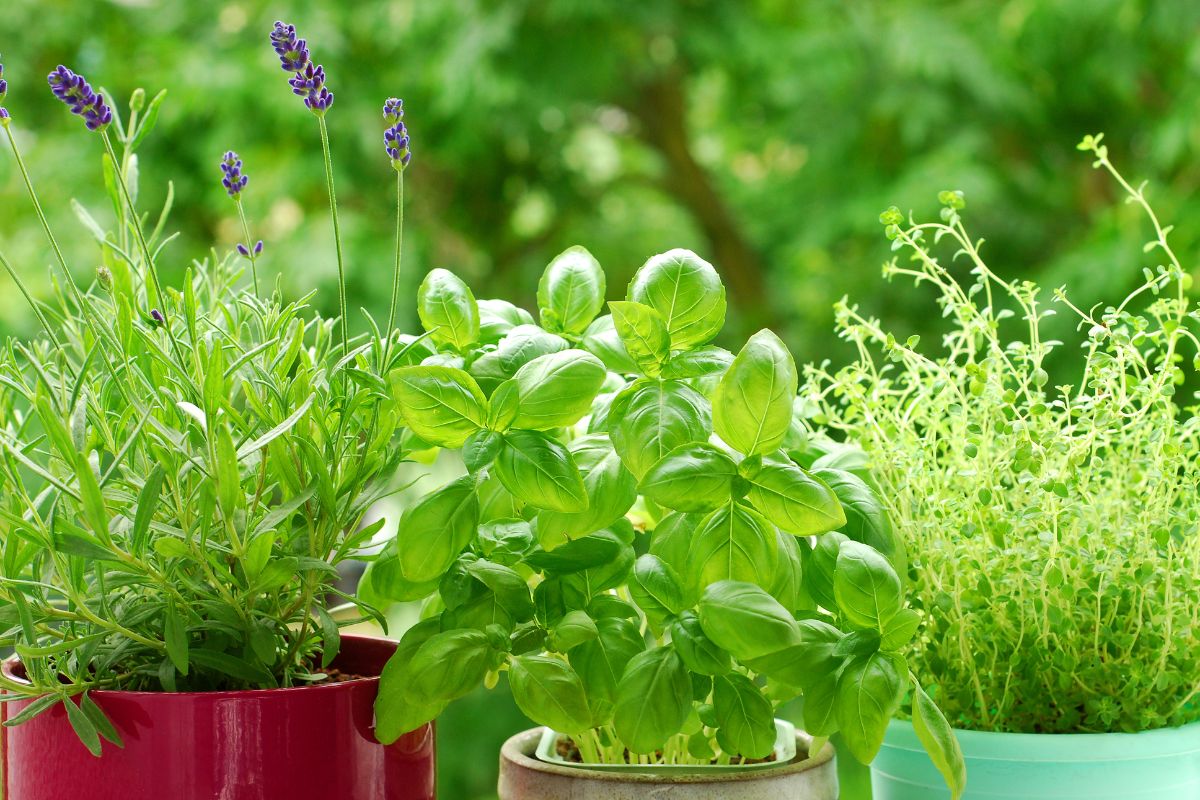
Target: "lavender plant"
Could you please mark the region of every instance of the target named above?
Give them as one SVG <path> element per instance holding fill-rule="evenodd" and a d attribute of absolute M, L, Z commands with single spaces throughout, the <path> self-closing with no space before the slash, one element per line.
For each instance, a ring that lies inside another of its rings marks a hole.
<path fill-rule="evenodd" d="M 241 204 L 249 182 L 235 153 L 221 159 L 222 186 L 238 204 L 246 239 L 233 253 L 193 261 L 178 287 L 164 284 L 157 268 L 172 237 L 166 234 L 172 191 L 150 229 L 137 202 L 137 148 L 154 127 L 164 97 L 134 93 L 127 122 L 84 77 L 60 66 L 48 78 L 51 90 L 99 137 L 101 167 L 115 213 L 106 223 L 76 203 L 76 213 L 98 246 L 101 265 L 87 283 L 79 284 L 46 220 L 7 111 L 0 121 L 57 263 L 57 291 L 48 301 L 30 296 L 18 269 L 0 253 L 0 264 L 28 300 L 42 329 L 33 339 L 7 341 L 0 352 L 0 645 L 16 648 L 26 681 L 0 679 L 6 698 L 38 698 L 5 724 L 19 724 L 61 702 L 84 744 L 99 754 L 103 738 L 120 746 L 120 738 L 88 694 L 97 689 L 169 691 L 288 687 L 320 681 L 339 649 L 341 625 L 379 615 L 373 607 L 336 589 L 339 563 L 356 556 L 383 523 L 362 524 L 368 508 L 395 489 L 394 475 L 407 450 L 400 414 L 385 377 L 420 347 L 369 324 L 371 335 L 350 338 L 345 319 L 324 319 L 309 307 L 310 295 L 291 300 L 244 286 L 243 265 L 263 252 L 261 241 L 252 247 Z M 307 106 L 320 116 L 326 165 L 330 154 L 322 116 L 333 104 L 319 67 L 309 72 L 304 42 L 271 35 L 303 77 Z M 342 608 L 327 609 L 326 598 L 341 598 Z M 345 310 L 345 282 L 339 282 L 340 307 Z"/>
<path fill-rule="evenodd" d="M 1144 251 L 1154 259 L 1139 285 L 1118 303 L 1086 309 L 1074 305 L 1064 287 L 1053 291 L 1054 302 L 1077 318 L 1086 338 L 1069 378 L 1053 384 L 1044 364 L 1062 343 L 1046 338 L 1043 322 L 1056 311 L 1034 283 L 1006 278 L 987 264 L 962 220 L 963 194 L 943 191 L 940 222 L 909 221 L 894 207 L 881 217 L 894 250 L 910 258 L 887 262 L 883 272 L 931 289 L 950 328 L 938 350 L 892 333 L 845 302 L 839 308 L 839 333 L 858 348 L 859 361 L 835 374 L 814 366 L 806 390 L 812 428 L 861 445 L 890 512 L 913 558 L 908 574 L 922 626 L 910 652 L 914 667 L 957 727 L 979 730 L 1042 733 L 1139 731 L 1200 721 L 1200 656 L 1194 638 L 1200 627 L 1200 420 L 1179 389 L 1197 377 L 1196 308 L 1188 293 L 1192 280 L 1141 186 L 1132 186 L 1114 167 L 1100 136 L 1087 136 L 1080 145 L 1144 214 L 1154 232 Z M 844 450 L 811 447 L 805 460 L 844 458 Z M 954 250 L 951 263 L 937 256 L 938 242 Z M 970 270 L 971 282 L 959 282 L 958 262 Z"/>

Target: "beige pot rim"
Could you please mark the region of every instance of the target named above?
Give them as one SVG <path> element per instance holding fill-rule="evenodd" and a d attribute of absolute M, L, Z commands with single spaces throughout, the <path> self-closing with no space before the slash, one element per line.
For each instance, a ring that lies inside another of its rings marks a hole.
<path fill-rule="evenodd" d="M 543 774 L 603 783 L 658 785 L 746 783 L 776 781 L 786 776 L 822 769 L 833 770 L 834 747 L 827 742 L 817 756 L 809 757 L 807 753 L 813 739 L 806 734 L 797 730 L 797 758 L 781 766 L 749 771 L 735 771 L 689 775 L 685 774 L 658 775 L 641 773 L 604 771 L 562 766 L 542 761 L 533 755 L 543 732 L 541 727 L 517 733 L 505 742 L 501 751 L 502 770 L 507 769 L 525 770 Z"/>

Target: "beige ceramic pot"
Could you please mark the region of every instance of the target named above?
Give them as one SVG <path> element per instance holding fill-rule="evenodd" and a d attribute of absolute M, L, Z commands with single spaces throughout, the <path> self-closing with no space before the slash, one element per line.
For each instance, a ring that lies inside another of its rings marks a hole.
<path fill-rule="evenodd" d="M 499 800 L 784 800 L 837 800 L 838 790 L 833 748 L 828 743 L 814 758 L 806 756 L 810 740 L 805 734 L 797 733 L 797 756 L 793 761 L 778 767 L 754 771 L 699 775 L 652 775 L 618 772 L 605 772 L 555 765 L 537 759 L 534 754 L 543 729 L 532 729 L 510 738 L 501 749 L 499 789 Z"/>

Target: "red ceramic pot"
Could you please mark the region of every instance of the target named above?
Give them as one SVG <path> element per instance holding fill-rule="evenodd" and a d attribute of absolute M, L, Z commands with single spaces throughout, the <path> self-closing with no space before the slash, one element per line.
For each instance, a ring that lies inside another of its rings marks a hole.
<path fill-rule="evenodd" d="M 434 735 L 432 724 L 406 735 L 388 747 L 373 738 L 373 709 L 378 677 L 341 683 L 289 689 L 199 693 L 96 691 L 90 694 L 117 727 L 125 746 L 121 750 L 105 742 L 103 756 L 94 758 L 78 740 L 61 705 L 19 726 L 2 729 L 4 800 L 432 800 L 436 797 Z M 335 667 L 349 674 L 378 676 L 397 644 L 383 639 L 345 635 Z M 3 719 L 19 713 L 30 701 L 21 700 L 0 706 Z M 3 664 L 4 675 L 21 680 L 20 664 L 11 659 Z"/>

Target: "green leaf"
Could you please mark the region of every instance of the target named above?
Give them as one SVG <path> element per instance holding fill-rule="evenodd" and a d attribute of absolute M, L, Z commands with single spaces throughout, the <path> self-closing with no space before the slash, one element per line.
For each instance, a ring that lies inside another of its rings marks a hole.
<path fill-rule="evenodd" d="M 684 591 L 680 578 L 673 569 L 655 555 L 644 554 L 635 561 L 633 571 L 633 580 L 628 587 L 633 600 L 646 615 L 652 626 L 660 631 L 666 620 L 680 613 L 685 608 Z"/>
<path fill-rule="evenodd" d="M 47 694 L 33 700 L 22 710 L 15 714 L 6 713 L 3 727 L 14 727 L 24 723 L 47 711 L 60 702 L 70 702 L 70 700 L 64 700 L 60 694 Z"/>
<path fill-rule="evenodd" d="M 681 730 L 692 705 L 692 684 L 685 666 L 675 651 L 669 647 L 658 647 L 638 654 L 631 659 L 617 686 L 613 722 L 617 735 L 631 752 L 642 754 L 653 753 L 662 747 L 669 738 Z"/>
<path fill-rule="evenodd" d="M 784 344 L 773 332 L 764 329 L 753 335 L 739 353 L 717 386 L 713 399 L 713 419 L 715 432 L 733 448 L 747 455 L 772 453 L 779 448 L 791 424 L 793 403 L 798 388 L 798 374 L 794 360 Z"/>
<path fill-rule="evenodd" d="M 749 678 L 739 673 L 716 677 L 713 682 L 713 710 L 718 723 L 717 739 L 723 751 L 731 755 L 739 755 L 746 758 L 764 758 L 773 752 L 776 735 L 772 704 Z"/>
<path fill-rule="evenodd" d="M 101 756 L 101 743 L 99 733 L 95 725 L 88 716 L 71 698 L 62 700 L 66 710 L 69 723 L 85 747 L 95 756 Z"/>
<path fill-rule="evenodd" d="M 496 602 L 508 612 L 516 622 L 524 622 L 532 619 L 535 611 L 528 584 L 517 572 L 506 566 L 483 559 L 477 559 L 466 565 L 466 572 L 485 585 L 496 597 Z"/>
<path fill-rule="evenodd" d="M 681 381 L 639 380 L 618 396 L 610 413 L 610 431 L 613 444 L 626 466 L 639 480 L 668 453 L 685 444 L 708 441 L 712 431 L 711 407 L 706 399 Z"/>
<path fill-rule="evenodd" d="M 728 503 L 731 497 L 733 481 L 738 475 L 737 464 L 722 450 L 705 442 L 691 442 L 674 449 L 649 469 L 638 486 L 639 492 L 659 505 L 682 512 L 708 512 Z"/>
<path fill-rule="evenodd" d="M 507 379 L 494 388 L 490 397 L 487 418 L 487 427 L 493 431 L 500 432 L 507 431 L 515 421 L 520 407 L 520 389 L 516 381 L 512 379 Z"/>
<path fill-rule="evenodd" d="M 904 677 L 907 671 L 902 671 L 903 659 L 893 655 L 876 653 L 865 658 L 855 660 L 847 666 L 838 680 L 834 702 L 834 714 L 848 749 L 860 763 L 867 764 L 873 760 L 881 745 L 889 722 L 899 708 L 904 691 Z"/>
<path fill-rule="evenodd" d="M 917 612 L 909 608 L 903 608 L 885 624 L 880 645 L 880 649 L 891 652 L 903 650 L 912 640 L 920 626 L 921 618 Z"/>
<path fill-rule="evenodd" d="M 568 663 L 558 658 L 536 655 L 514 657 L 510 663 L 509 680 L 513 699 L 524 714 L 536 723 L 547 726 L 555 731 L 570 734 L 581 733 L 592 726 L 592 716 L 581 679 Z"/>
<path fill-rule="evenodd" d="M 822 674 L 812 685 L 804 690 L 803 722 L 805 731 L 815 737 L 828 737 L 840 730 L 835 712 L 838 685 L 836 673 Z"/>
<path fill-rule="evenodd" d="M 498 432 L 491 430 L 479 430 L 469 436 L 462 448 L 462 459 L 469 472 L 475 474 L 491 465 L 495 459 L 503 445 L 503 436 Z"/>
<path fill-rule="evenodd" d="M 80 697 L 80 708 L 84 713 L 100 735 L 105 739 L 120 748 L 124 747 L 122 738 L 110 719 L 106 716 L 102 709 L 97 705 L 88 692 L 84 692 Z"/>
<path fill-rule="evenodd" d="M 524 561 L 532 568 L 553 575 L 563 575 L 598 567 L 615 561 L 624 545 L 618 538 L 605 532 L 599 534 L 586 536 L 566 543 L 550 551 L 537 551 L 529 555 Z"/>
<path fill-rule="evenodd" d="M 607 375 L 604 365 L 598 358 L 582 350 L 567 350 L 536 357 L 518 369 L 514 377 L 519 389 L 519 407 L 512 427 L 535 430 L 547 430 L 574 425 L 591 410 L 593 400 L 603 385 Z"/>
<path fill-rule="evenodd" d="M 589 500 L 581 475 L 569 451 L 559 442 L 539 432 L 533 431 L 515 430 L 505 434 L 505 442 L 495 463 L 497 474 L 506 489 L 519 499 L 536 508 L 564 512 L 579 512 L 589 509 Z"/>
<path fill-rule="evenodd" d="M 873 547 L 887 558 L 899 576 L 907 574 L 907 558 L 903 541 L 895 532 L 885 507 L 871 487 L 857 475 L 845 470 L 822 468 L 813 470 L 812 474 L 821 480 L 836 494 L 845 515 L 845 522 L 838 529 L 851 539 Z"/>
<path fill-rule="evenodd" d="M 832 610 L 838 608 L 834 590 L 834 579 L 836 572 L 837 557 L 843 542 L 850 541 L 845 535 L 835 532 L 830 532 L 817 537 L 815 545 L 804 562 L 803 578 L 805 587 L 819 606 Z"/>
<path fill-rule="evenodd" d="M 323 669 L 328 669 L 340 651 L 341 641 L 340 629 L 337 623 L 323 606 L 317 606 L 316 610 L 322 638 L 321 663 Z"/>
<path fill-rule="evenodd" d="M 814 536 L 839 528 L 846 519 L 837 496 L 826 484 L 790 461 L 780 459 L 767 461 L 757 470 L 747 477 L 751 487 L 746 498 L 775 525 L 783 530 L 798 536 Z"/>
<path fill-rule="evenodd" d="M 745 666 L 778 682 L 801 689 L 805 692 L 812 690 L 823 680 L 834 677 L 844 660 L 836 654 L 837 646 L 843 637 L 841 631 L 825 622 L 809 619 L 796 622 L 800 635 L 799 644 L 794 644 L 761 657 L 745 660 Z"/>
<path fill-rule="evenodd" d="M 164 640 L 168 656 L 179 675 L 187 676 L 189 672 L 189 638 L 186 624 L 179 611 L 173 604 L 167 604 L 164 619 Z"/>
<path fill-rule="evenodd" d="M 164 471 L 161 465 L 156 465 L 151 471 L 138 495 L 137 504 L 133 525 L 129 535 L 133 552 L 140 555 L 145 552 L 151 522 L 155 511 L 158 507 L 158 501 L 164 476 Z"/>
<path fill-rule="evenodd" d="M 764 518 L 754 510 L 737 503 L 731 503 L 718 509 L 705 518 L 694 537 L 689 555 L 686 575 L 689 585 L 697 591 L 717 581 L 730 580 L 753 582 L 769 580 L 774 572 L 777 543 L 776 532 Z"/>
<path fill-rule="evenodd" d="M 497 342 L 519 325 L 533 325 L 534 319 L 528 312 L 507 301 L 498 299 L 481 299 L 476 302 L 480 316 L 480 325 L 479 342 L 486 344 L 492 344 Z"/>
<path fill-rule="evenodd" d="M 718 646 L 705 634 L 699 618 L 695 613 L 689 610 L 682 613 L 670 626 L 672 644 L 689 670 L 694 673 L 713 676 L 727 674 L 732 667 L 732 662 L 729 654 Z"/>
<path fill-rule="evenodd" d="M 448 702 L 463 696 L 481 684 L 489 668 L 490 645 L 486 633 L 478 630 L 452 630 L 435 634 L 422 644 L 413 656 L 408 671 L 414 694 L 432 701 Z"/>
<path fill-rule="evenodd" d="M 673 350 L 686 350 L 711 341 L 720 331 L 724 323 L 726 308 L 725 289 L 714 267 L 692 252 L 684 249 L 675 249 L 650 258 L 638 271 L 629 287 L 627 299 L 649 306 L 657 311 L 666 323 Z"/>
<path fill-rule="evenodd" d="M 543 273 L 538 286 L 537 298 L 542 324 L 547 330 L 572 334 L 581 334 L 602 309 L 606 290 L 606 277 L 598 261 L 583 247 L 575 246 L 567 249 L 554 258 Z"/>
<path fill-rule="evenodd" d="M 538 536 L 554 539 L 574 539 L 607 527 L 624 516 L 637 500 L 638 491 L 635 480 L 613 448 L 610 439 L 604 434 L 591 434 L 574 440 L 568 448 L 581 474 L 589 505 L 586 510 L 577 512 L 542 511 L 537 515 Z"/>
<path fill-rule="evenodd" d="M 429 332 L 435 343 L 452 346 L 461 352 L 479 340 L 480 329 L 480 313 L 474 297 L 468 286 L 454 274 L 444 269 L 434 269 L 425 277 L 418 290 L 417 300 L 418 314 L 424 329 Z"/>
<path fill-rule="evenodd" d="M 719 581 L 706 588 L 699 604 L 699 617 L 704 633 L 718 646 L 740 660 L 756 659 L 801 643 L 801 632 L 796 622 L 787 610 L 761 588 L 751 583 L 735 581 Z"/>
<path fill-rule="evenodd" d="M 88 559 L 111 561 L 119 560 L 115 553 L 94 540 L 80 529 L 76 528 L 75 531 L 57 530 L 53 536 L 54 548 L 59 552 Z M 57 522 L 58 528 L 63 528 L 67 525 L 61 520 Z"/>
<path fill-rule="evenodd" d="M 638 367 L 627 351 L 615 327 L 615 323 L 611 314 L 598 317 L 592 322 L 584 333 L 581 343 L 582 347 L 601 359 L 609 370 L 622 374 L 637 373 Z"/>
<path fill-rule="evenodd" d="M 595 618 L 598 634 L 596 638 L 579 644 L 569 652 L 569 660 L 583 682 L 595 726 L 610 723 L 616 696 L 616 688 L 632 658 L 646 649 L 646 643 L 636 623 L 627 618 L 609 616 Z"/>
<path fill-rule="evenodd" d="M 423 644 L 439 631 L 440 620 L 430 619 L 416 624 L 405 633 L 396 651 L 386 664 L 380 676 L 379 688 L 374 705 L 376 720 L 375 736 L 382 744 L 390 744 L 409 731 L 415 730 L 437 717 L 446 706 L 446 702 L 419 695 L 414 692 L 409 669 L 413 657 Z"/>
<path fill-rule="evenodd" d="M 219 672 L 244 682 L 252 687 L 259 688 L 269 688 L 275 685 L 274 676 L 264 667 L 250 663 L 231 654 L 198 648 L 192 648 L 189 653 L 189 660 L 192 665 Z"/>
<path fill-rule="evenodd" d="M 966 787 L 967 777 L 966 767 L 962 752 L 953 730 L 940 710 L 911 674 L 913 685 L 913 724 L 915 732 L 936 767 L 943 776 L 954 800 L 961 798 Z"/>
<path fill-rule="evenodd" d="M 724 348 L 710 346 L 674 354 L 662 370 L 662 377 L 684 379 L 713 376 L 725 372 L 733 362 L 734 355 Z"/>
<path fill-rule="evenodd" d="M 609 302 L 615 329 L 626 352 L 642 373 L 653 377 L 659 375 L 663 364 L 670 356 L 670 337 L 664 320 L 655 309 L 640 303 L 624 301 Z"/>
<path fill-rule="evenodd" d="M 453 448 L 462 447 L 470 435 L 484 427 L 487 413 L 487 402 L 481 389 L 469 374 L 457 368 L 441 366 L 412 366 L 398 368 L 391 373 L 392 390 L 406 424 L 421 439 L 437 446 Z"/>
<path fill-rule="evenodd" d="M 565 653 L 585 642 L 598 638 L 598 629 L 595 621 L 584 610 L 572 610 L 560 619 L 549 634 L 549 644 L 550 648 L 559 652 Z"/>
<path fill-rule="evenodd" d="M 901 582 L 890 564 L 879 552 L 868 546 L 851 540 L 842 543 L 838 553 L 834 578 L 834 591 L 838 607 L 853 624 L 883 632 L 891 619 L 900 611 L 903 602 Z"/>
<path fill-rule="evenodd" d="M 108 513 L 102 492 L 97 478 L 88 459 L 80 455 L 75 464 L 84 519 L 102 543 L 107 543 L 111 540 L 108 528 Z"/>
<path fill-rule="evenodd" d="M 397 529 L 397 550 L 400 568 L 405 579 L 413 583 L 422 583 L 440 578 L 474 537 L 479 523 L 479 504 L 473 479 L 468 476 L 454 481 L 430 493 L 402 514 Z"/>

